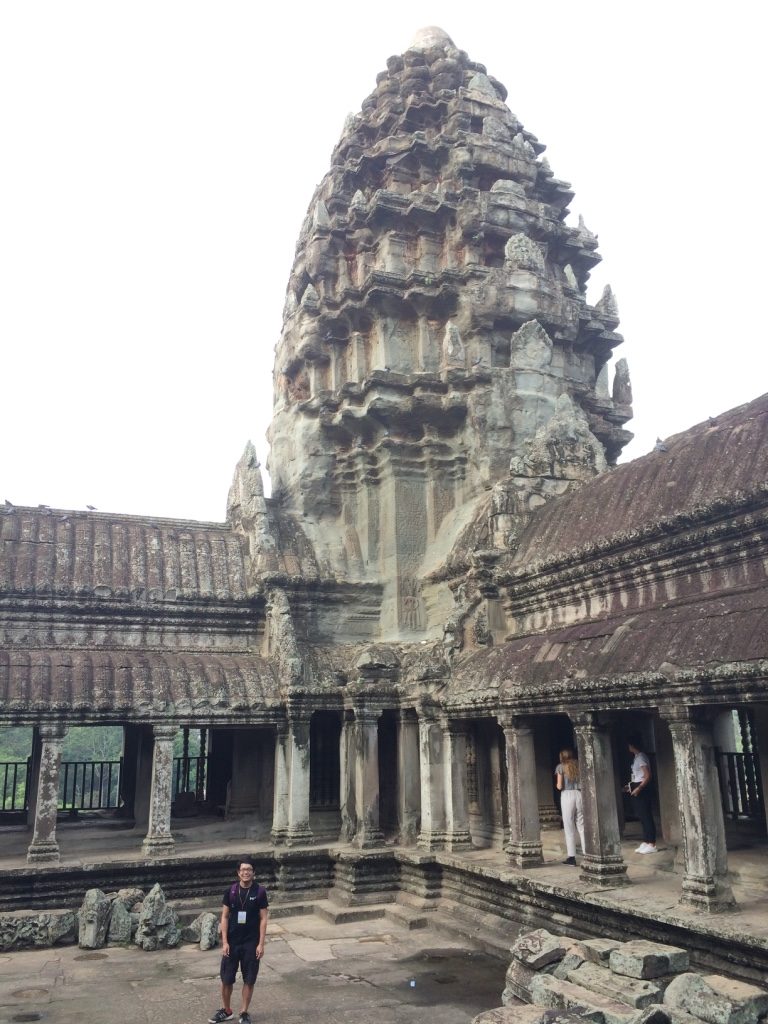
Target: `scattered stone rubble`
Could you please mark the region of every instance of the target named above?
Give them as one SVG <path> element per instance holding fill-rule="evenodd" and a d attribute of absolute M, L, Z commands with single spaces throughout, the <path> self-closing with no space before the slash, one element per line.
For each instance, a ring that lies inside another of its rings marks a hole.
<path fill-rule="evenodd" d="M 82 949 L 97 949 L 106 946 L 137 945 L 146 950 L 169 948 L 191 942 L 199 944 L 201 950 L 213 949 L 219 942 L 219 925 L 217 916 L 209 912 L 202 913 L 186 927 L 182 928 L 177 912 L 169 905 L 159 884 L 155 884 L 148 894 L 137 888 L 128 888 L 107 894 L 96 888 L 88 890 L 78 911 L 54 911 L 39 913 L 25 911 L 0 915 L 0 952 L 77 943 Z"/>
<path fill-rule="evenodd" d="M 703 975 L 691 971 L 687 950 L 641 940 L 622 942 L 605 939 L 578 940 L 541 929 L 522 935 L 511 948 L 512 958 L 507 974 L 502 1006 L 475 1017 L 473 1024 L 576 1024 L 577 1020 L 603 1024 L 756 1024 L 768 1011 L 768 990 L 718 975 Z"/>

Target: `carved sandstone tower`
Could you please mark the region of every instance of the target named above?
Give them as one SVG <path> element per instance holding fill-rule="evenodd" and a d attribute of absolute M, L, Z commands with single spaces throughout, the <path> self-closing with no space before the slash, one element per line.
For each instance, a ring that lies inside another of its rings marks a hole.
<path fill-rule="evenodd" d="M 630 436 L 621 426 L 630 417 L 628 380 L 623 369 L 613 398 L 608 387 L 606 363 L 620 338 L 616 305 L 609 288 L 595 306 L 588 305 L 585 289 L 591 268 L 599 261 L 596 237 L 584 227 L 564 224 L 572 193 L 541 157 L 544 148 L 505 106 L 506 90 L 438 29 L 423 30 L 405 55 L 390 58 L 360 113 L 349 117 L 329 170 L 313 197 L 301 233 L 287 291 L 282 335 L 276 354 L 270 467 L 277 504 L 297 517 L 330 578 L 382 585 L 381 639 L 414 639 L 438 628 L 446 614 L 426 597 L 421 582 L 444 563 L 486 490 L 509 484 L 511 462 L 517 475 L 558 475 L 558 465 L 537 466 L 532 444 L 557 449 L 557 423 L 588 438 L 591 474 L 612 463 Z"/>

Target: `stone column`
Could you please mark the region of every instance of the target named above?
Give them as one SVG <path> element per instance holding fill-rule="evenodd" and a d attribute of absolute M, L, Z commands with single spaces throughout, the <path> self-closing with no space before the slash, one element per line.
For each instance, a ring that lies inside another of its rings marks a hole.
<path fill-rule="evenodd" d="M 148 831 L 142 845 L 142 851 L 145 857 L 161 857 L 171 853 L 175 845 L 171 832 L 171 817 L 174 741 L 178 730 L 176 726 L 166 725 L 155 725 L 153 729 L 154 743 L 153 752 Z"/>
<path fill-rule="evenodd" d="M 435 850 L 443 848 L 445 840 L 445 809 L 443 759 L 444 755 L 442 730 L 436 720 L 430 717 L 419 717 L 420 788 L 421 792 L 421 828 L 418 838 L 418 846 L 428 850 Z"/>
<path fill-rule="evenodd" d="M 671 732 L 682 830 L 684 865 L 681 902 L 709 912 L 720 911 L 734 906 L 735 902 L 727 877 L 727 858 L 724 819 L 717 773 L 711 724 L 693 708 L 678 706 L 663 712 Z"/>
<path fill-rule="evenodd" d="M 56 828 L 59 797 L 59 781 L 63 742 L 67 729 L 61 725 L 42 725 L 39 727 L 40 753 L 36 790 L 33 837 L 27 852 L 27 863 L 58 863 L 60 858 L 56 834 Z"/>
<path fill-rule="evenodd" d="M 414 845 L 418 837 L 420 814 L 419 727 L 414 713 L 409 711 L 401 711 L 399 720 L 398 741 L 398 807 L 399 841 L 400 845 Z"/>
<path fill-rule="evenodd" d="M 286 845 L 293 846 L 311 843 L 313 838 L 309 823 L 310 767 L 310 729 L 309 716 L 303 713 L 289 716 L 287 743 L 288 751 L 288 781 L 287 822 L 285 838 Z"/>
<path fill-rule="evenodd" d="M 581 878 L 596 885 L 612 886 L 627 884 L 626 867 L 622 857 L 610 732 L 593 711 L 570 715 L 577 741 L 584 820 L 586 851 L 581 862 Z"/>
<path fill-rule="evenodd" d="M 340 838 L 341 842 L 351 842 L 357 830 L 357 819 L 355 805 L 354 732 L 354 714 L 350 711 L 345 711 L 342 723 L 339 754 L 340 760 L 340 815 L 341 819 Z"/>
<path fill-rule="evenodd" d="M 272 842 L 276 845 L 284 843 L 286 838 L 288 823 L 289 777 L 288 723 L 281 722 L 276 726 L 273 803 L 273 819 L 271 833 Z"/>
<path fill-rule="evenodd" d="M 446 719 L 442 722 L 444 756 L 443 760 L 445 805 L 445 827 L 446 849 L 458 850 L 471 848 L 467 799 L 467 774 L 466 770 L 467 752 L 467 723 Z"/>
<path fill-rule="evenodd" d="M 499 716 L 499 723 L 504 731 L 508 797 L 509 841 L 507 852 L 511 863 L 518 868 L 536 867 L 543 864 L 543 860 L 539 813 L 539 799 L 533 729 L 529 722 L 518 716 Z"/>
<path fill-rule="evenodd" d="M 360 848 L 369 848 L 381 845 L 383 841 L 383 835 L 380 828 L 379 803 L 378 723 L 379 712 L 373 709 L 357 707 L 355 711 L 355 717 L 353 731 L 353 748 L 350 754 L 354 760 L 356 833 L 352 842 Z"/>

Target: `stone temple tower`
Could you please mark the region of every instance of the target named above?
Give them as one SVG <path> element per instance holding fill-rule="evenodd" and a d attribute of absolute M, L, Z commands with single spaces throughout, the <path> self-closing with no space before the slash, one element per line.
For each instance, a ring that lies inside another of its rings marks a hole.
<path fill-rule="evenodd" d="M 302 227 L 287 291 L 282 334 L 276 354 L 270 467 L 276 505 L 299 523 L 326 575 L 338 581 L 379 586 L 382 595 L 378 634 L 381 639 L 416 639 L 437 629 L 448 611 L 426 586 L 449 565 L 456 544 L 480 514 L 486 518 L 488 548 L 531 507 L 611 465 L 631 435 L 621 427 L 631 417 L 629 377 L 622 360 L 610 391 L 606 364 L 620 338 L 616 303 L 608 287 L 595 306 L 586 301 L 586 283 L 597 261 L 597 238 L 580 221 L 576 228 L 565 223 L 572 191 L 554 176 L 542 154 L 544 148 L 505 105 L 506 89 L 437 28 L 422 30 L 404 55 L 390 58 L 359 113 L 350 116 Z"/>

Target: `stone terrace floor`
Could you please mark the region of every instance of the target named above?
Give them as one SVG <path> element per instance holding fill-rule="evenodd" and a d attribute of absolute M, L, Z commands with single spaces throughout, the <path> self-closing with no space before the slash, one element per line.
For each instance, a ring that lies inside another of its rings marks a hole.
<path fill-rule="evenodd" d="M 628 837 L 622 844 L 630 885 L 609 889 L 595 888 L 580 880 L 578 870 L 561 863 L 564 855 L 562 831 L 544 831 L 543 836 L 546 865 L 520 874 L 545 886 L 571 891 L 576 896 L 607 904 L 620 905 L 641 915 L 678 920 L 719 935 L 749 935 L 762 944 L 768 942 L 768 841 L 735 844 L 728 854 L 733 889 L 738 908 L 718 915 L 707 915 L 679 905 L 682 869 L 675 861 L 675 853 L 660 840 L 658 854 L 645 856 L 634 853 L 640 839 Z M 83 824 L 61 824 L 58 831 L 63 867 L 112 861 L 141 860 L 141 834 L 127 830 L 95 827 Z M 189 818 L 174 825 L 178 856 L 184 859 L 230 851 L 235 858 L 242 853 L 255 853 L 272 848 L 270 843 L 249 838 L 242 822 L 211 821 L 204 824 Z M 26 867 L 25 854 L 30 838 L 29 831 L 19 829 L 0 831 L 0 871 Z M 457 863 L 494 873 L 515 874 L 502 851 L 494 849 L 441 855 Z"/>
<path fill-rule="evenodd" d="M 266 952 L 251 1008 L 254 1024 L 303 1024 L 308 1020 L 331 1024 L 467 1024 L 481 1011 L 501 1005 L 506 964 L 427 929 L 408 931 L 383 920 L 331 925 L 310 914 L 270 922 Z M 0 954 L 0 1024 L 39 1020 L 53 1024 L 99 1024 L 122 1021 L 173 1024 L 203 1023 L 220 1004 L 218 985 L 219 953 L 188 945 L 175 950 L 152 952 L 112 947 L 95 952 L 69 947 Z M 231 1006 L 238 1013 L 239 980 Z"/>

